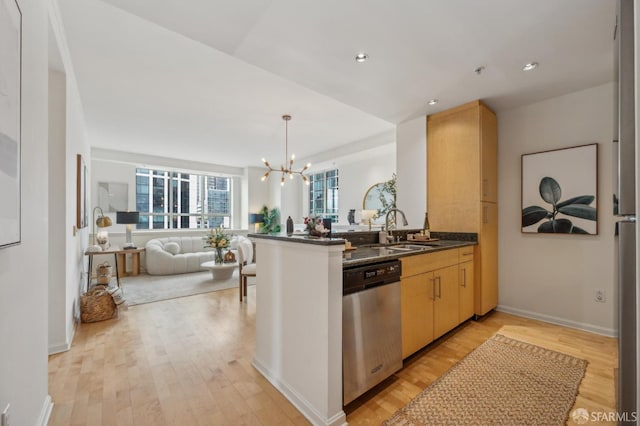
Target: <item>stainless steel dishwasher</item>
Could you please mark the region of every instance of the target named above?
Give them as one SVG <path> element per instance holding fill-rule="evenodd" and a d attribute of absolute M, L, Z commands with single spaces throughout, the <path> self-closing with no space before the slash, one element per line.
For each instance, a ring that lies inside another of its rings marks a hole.
<path fill-rule="evenodd" d="M 346 405 L 394 373 L 402 368 L 400 288 L 401 263 L 395 260 L 369 265 L 345 269 L 343 273 L 343 324 L 342 328 L 343 350 L 343 405 Z"/>

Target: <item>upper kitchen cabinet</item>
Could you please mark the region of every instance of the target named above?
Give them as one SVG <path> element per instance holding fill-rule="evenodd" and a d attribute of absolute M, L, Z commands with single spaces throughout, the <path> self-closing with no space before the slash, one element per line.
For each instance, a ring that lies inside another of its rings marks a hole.
<path fill-rule="evenodd" d="M 497 203 L 497 141 L 497 119 L 495 113 L 489 109 L 483 104 L 479 103 L 480 123 L 480 146 L 481 166 L 480 170 L 481 176 L 481 201 Z"/>
<path fill-rule="evenodd" d="M 478 206 L 481 201 L 497 203 L 497 122 L 495 114 L 478 100 L 427 117 L 427 204 L 432 229 L 442 231 L 478 232 L 481 218 L 478 214 Z"/>
<path fill-rule="evenodd" d="M 475 101 L 427 117 L 427 206 L 432 230 L 448 232 L 469 232 L 478 234 L 478 245 L 475 251 L 476 255 L 474 305 L 476 315 L 484 315 L 497 305 L 497 123 L 496 114 L 480 101 Z"/>

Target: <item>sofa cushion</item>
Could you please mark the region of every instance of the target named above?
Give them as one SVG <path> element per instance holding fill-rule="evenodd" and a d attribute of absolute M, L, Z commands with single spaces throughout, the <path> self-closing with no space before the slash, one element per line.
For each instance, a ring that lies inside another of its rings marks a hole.
<path fill-rule="evenodd" d="M 169 242 L 164 245 L 164 250 L 174 255 L 176 255 L 180 253 L 180 245 L 176 242 Z"/>

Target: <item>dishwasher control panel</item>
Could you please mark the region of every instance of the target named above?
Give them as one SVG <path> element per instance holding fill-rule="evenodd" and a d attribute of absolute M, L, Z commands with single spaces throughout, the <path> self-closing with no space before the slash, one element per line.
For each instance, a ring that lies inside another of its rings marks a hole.
<path fill-rule="evenodd" d="M 352 268 L 345 269 L 343 272 L 343 295 L 361 291 L 373 287 L 399 281 L 401 274 L 401 263 L 397 260 L 378 263 Z"/>

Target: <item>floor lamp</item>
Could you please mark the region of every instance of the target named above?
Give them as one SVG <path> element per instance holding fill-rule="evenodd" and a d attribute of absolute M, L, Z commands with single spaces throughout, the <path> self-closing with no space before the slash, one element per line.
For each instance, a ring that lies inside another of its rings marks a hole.
<path fill-rule="evenodd" d="M 98 206 L 93 209 L 92 215 L 93 221 L 93 246 L 88 247 L 87 251 L 103 251 L 103 245 L 105 249 L 108 248 L 108 234 L 106 230 L 100 231 L 101 228 L 112 226 L 112 222 L 111 218 L 105 215 L 101 207 Z M 98 234 L 100 234 L 100 241 L 103 241 L 103 243 L 98 244 Z M 97 235 L 96 232 L 96 225 L 99 230 Z M 96 214 L 99 210 L 98 216 L 96 219 Z"/>
<path fill-rule="evenodd" d="M 139 220 L 139 212 L 136 211 L 132 212 L 118 211 L 116 214 L 116 224 L 126 224 L 126 242 L 122 249 L 136 249 L 137 247 L 133 244 L 132 239 L 132 224 L 138 224 Z"/>

